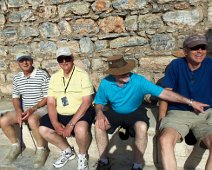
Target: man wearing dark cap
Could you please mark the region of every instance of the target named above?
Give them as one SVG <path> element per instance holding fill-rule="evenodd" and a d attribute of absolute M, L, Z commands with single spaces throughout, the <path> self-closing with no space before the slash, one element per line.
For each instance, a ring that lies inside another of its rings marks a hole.
<path fill-rule="evenodd" d="M 39 121 L 41 117 L 47 113 L 47 108 L 46 101 L 49 77 L 48 74 L 44 71 L 33 67 L 33 60 L 30 54 L 17 54 L 16 59 L 18 64 L 22 71 L 15 75 L 13 81 L 13 85 L 12 100 L 14 108 L 14 111 L 7 112 L 1 119 L 1 123 L 2 129 L 5 134 L 8 138 L 12 144 L 9 152 L 6 156 L 4 162 L 6 164 L 11 164 L 15 160 L 25 147 L 24 143 L 19 138 L 19 134 L 17 133 L 18 123 L 21 127 L 23 121 L 27 123 L 31 129 L 37 145 L 37 148 L 34 163 L 34 168 L 39 168 L 44 165 L 49 153 L 49 149 L 48 148 L 47 143 L 41 136 L 38 131 L 40 123 Z"/>
<path fill-rule="evenodd" d="M 212 148 L 212 108 L 211 110 L 212 102 L 212 58 L 206 57 L 207 51 L 207 42 L 205 36 L 201 35 L 191 35 L 184 40 L 183 46 L 185 57 L 176 59 L 171 62 L 168 67 L 166 71 L 165 76 L 162 83 L 162 86 L 169 90 L 176 92 L 190 99 L 191 99 L 190 105 L 187 105 L 179 103 L 174 103 L 163 101 L 160 102 L 159 115 L 160 126 L 160 130 L 161 134 L 160 139 L 162 158 L 162 163 L 165 170 L 177 170 L 177 165 L 174 153 L 174 149 L 177 142 L 181 142 L 188 133 L 190 129 L 196 138 L 200 147 L 203 147 L 209 149 L 209 157 L 207 161 L 205 169 L 210 170 L 212 169 L 212 154 L 211 156 Z M 193 101 L 199 101 L 208 105 L 208 107 L 205 107 L 203 111 L 199 111 L 191 107 L 193 105 Z"/>
<path fill-rule="evenodd" d="M 94 119 L 95 114 L 94 109 L 91 109 L 91 105 L 93 100 L 92 95 L 94 92 L 93 87 L 87 72 L 74 65 L 74 59 L 72 53 L 68 47 L 61 47 L 56 51 L 57 61 L 61 69 L 51 76 L 49 85 L 47 101 L 48 109 L 48 115 L 44 116 L 41 120 L 41 125 L 39 129 L 40 133 L 47 141 L 51 143 L 57 147 L 61 150 L 61 154 L 57 160 L 52 164 L 56 168 L 60 168 L 64 166 L 68 161 L 74 159 L 76 155 L 73 147 L 70 146 L 67 140 L 67 137 L 74 136 L 79 149 L 77 169 L 80 170 L 88 170 L 88 149 L 91 143 L 92 138 L 90 128 L 92 123 Z"/>
<path fill-rule="evenodd" d="M 143 76 L 131 72 L 135 66 L 135 60 L 126 60 L 121 56 L 113 56 L 108 59 L 108 63 L 109 69 L 105 72 L 109 75 L 104 78 L 101 82 L 94 100 L 96 113 L 97 114 L 95 126 L 97 146 L 99 151 L 100 159 L 98 162 L 97 170 L 103 170 L 110 169 L 109 161 L 107 158 L 107 153 L 108 137 L 107 133 L 113 133 L 117 127 L 122 126 L 128 127 L 132 133 L 130 135 L 135 138 L 134 146 L 134 162 L 131 170 L 141 170 L 144 162 L 143 157 L 147 144 L 147 132 L 149 124 L 149 119 L 146 114 L 145 109 L 141 106 L 145 95 L 150 94 L 161 98 L 169 101 L 182 103 L 192 105 L 193 108 L 199 111 L 203 111 L 203 107 L 208 106 L 204 104 L 194 101 L 191 104 L 191 100 L 168 90 L 165 90 L 149 81 Z M 105 105 L 108 105 L 109 109 L 105 110 L 106 109 Z"/>

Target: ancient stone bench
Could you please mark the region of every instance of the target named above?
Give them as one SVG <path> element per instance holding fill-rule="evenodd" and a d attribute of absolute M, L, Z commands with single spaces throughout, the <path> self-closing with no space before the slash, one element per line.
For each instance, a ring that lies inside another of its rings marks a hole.
<path fill-rule="evenodd" d="M 193 146 L 187 145 L 184 140 L 183 142 L 176 145 L 175 151 L 178 167 L 181 168 L 197 169 L 201 170 L 204 169 L 208 155 L 208 150 L 202 149 L 195 145 Z M 147 114 L 150 119 L 150 126 L 148 132 L 148 143 L 146 151 L 144 157 L 146 165 L 153 165 L 156 167 L 161 167 L 160 145 L 155 131 L 157 115 L 158 113 L 158 107 L 154 105 L 152 106 L 147 106 L 147 110 L 148 110 Z M 126 140 L 120 140 L 117 130 L 113 135 L 110 135 L 109 152 L 109 156 L 113 162 L 119 162 L 119 164 L 131 164 L 133 155 L 132 151 L 133 137 Z M 29 148 L 35 149 L 30 133 L 30 132 L 25 124 L 23 127 L 23 138 L 26 145 Z M 98 152 L 95 139 L 94 132 L 94 126 L 92 126 L 92 131 L 93 139 L 91 145 L 89 149 L 89 156 L 97 160 L 98 158 Z M 68 140 L 77 150 L 77 146 L 74 138 L 70 137 Z M 52 152 L 58 153 L 59 149 L 51 145 L 50 144 L 50 148 Z M 2 108 L 6 109 L 5 108 L 5 103 L 3 107 L 0 101 L 0 110 L 2 113 Z M 2 133 L 0 138 L 5 138 Z M 12 106 L 8 104 L 7 108 Z"/>

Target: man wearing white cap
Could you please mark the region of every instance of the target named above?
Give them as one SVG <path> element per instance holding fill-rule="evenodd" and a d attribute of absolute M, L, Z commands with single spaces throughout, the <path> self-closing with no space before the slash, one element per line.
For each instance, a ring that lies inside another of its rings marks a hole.
<path fill-rule="evenodd" d="M 46 96 L 47 98 L 47 91 L 49 78 L 48 74 L 44 71 L 39 69 L 35 69 L 33 66 L 33 60 L 30 54 L 18 54 L 16 57 L 17 62 L 22 71 L 15 75 L 13 81 L 13 88 L 12 99 L 15 111 L 7 112 L 1 119 L 2 130 L 8 138 L 12 144 L 11 148 L 9 152 L 5 158 L 4 163 L 9 164 L 15 160 L 21 152 L 21 147 L 22 141 L 20 141 L 19 136 L 17 132 L 18 124 L 21 126 L 22 122 L 26 122 L 30 126 L 33 135 L 37 144 L 37 148 L 34 163 L 34 168 L 39 168 L 44 165 L 49 153 L 49 148 L 48 150 L 47 142 L 43 139 L 39 133 L 40 118 L 47 113 L 47 104 L 46 106 L 47 101 Z M 25 149 L 25 145 L 23 143 L 23 149 Z"/>
<path fill-rule="evenodd" d="M 145 94 L 150 94 L 169 101 L 182 103 L 186 104 L 190 104 L 190 99 L 186 98 L 168 90 L 166 90 L 154 84 L 141 75 L 136 74 L 131 72 L 135 66 L 135 60 L 124 60 L 123 56 L 113 56 L 108 59 L 108 63 L 109 69 L 105 72 L 109 75 L 104 78 L 101 82 L 94 100 L 96 113 L 96 121 L 95 125 L 97 146 L 99 151 L 100 159 L 98 162 L 97 170 L 105 170 L 110 169 L 109 161 L 107 157 L 107 153 L 108 137 L 107 133 L 113 133 L 117 127 L 124 126 L 129 128 L 131 133 L 130 135 L 135 138 L 133 152 L 134 150 L 134 162 L 131 170 L 141 170 L 144 163 L 143 157 L 147 144 L 147 132 L 149 124 L 149 119 L 146 114 L 145 109 L 141 107 Z M 203 107 L 208 105 L 194 101 L 193 101 L 191 106 L 195 109 L 199 111 L 203 111 Z M 105 106 L 109 105 L 109 109 L 105 111 Z"/>
<path fill-rule="evenodd" d="M 53 164 L 54 167 L 59 168 L 63 166 L 70 160 L 74 159 L 76 155 L 75 154 L 74 148 L 69 145 L 66 138 L 71 136 L 75 136 L 77 145 L 79 149 L 78 160 L 78 170 L 88 170 L 88 149 L 90 145 L 92 139 L 90 129 L 92 123 L 95 115 L 94 109 L 91 109 L 91 105 L 93 100 L 92 95 L 94 93 L 92 84 L 90 80 L 89 76 L 85 71 L 74 65 L 74 59 L 70 49 L 66 47 L 62 47 L 57 50 L 56 54 L 58 62 L 61 68 L 59 71 L 52 75 L 49 85 L 47 101 L 48 109 L 48 115 L 44 116 L 41 120 L 41 125 L 39 129 L 42 136 L 49 142 L 61 149 L 61 155 Z"/>

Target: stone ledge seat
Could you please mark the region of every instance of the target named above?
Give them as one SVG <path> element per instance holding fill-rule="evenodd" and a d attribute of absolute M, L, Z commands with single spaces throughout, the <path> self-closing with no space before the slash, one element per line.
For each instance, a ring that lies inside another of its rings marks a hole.
<path fill-rule="evenodd" d="M 184 140 L 183 142 L 176 145 L 175 151 L 177 162 L 179 169 L 192 169 L 200 170 L 204 169 L 208 155 L 208 150 L 202 149 L 195 145 L 193 146 L 187 145 Z M 133 154 L 132 151 L 133 142 L 133 138 L 130 137 L 126 140 L 120 140 L 117 130 L 113 135 L 109 135 L 110 140 L 108 149 L 109 151 L 109 157 L 114 167 L 118 164 L 118 165 L 129 169 L 132 163 Z M 161 167 L 160 145 L 159 144 L 155 129 L 156 125 L 156 120 L 158 112 L 158 107 L 154 105 L 149 105 L 145 108 L 147 108 L 147 114 L 150 119 L 150 126 L 148 132 L 148 143 L 147 148 L 144 157 L 146 166 L 153 166 L 157 168 L 157 169 Z M 95 139 L 94 132 L 94 126 L 92 126 L 92 131 L 93 139 L 91 145 L 89 149 L 89 155 L 93 161 L 91 166 L 94 166 L 94 162 L 98 161 L 98 152 Z M 27 125 L 23 125 L 23 139 L 27 147 L 32 150 L 36 150 L 32 140 L 29 129 L 28 130 Z M 0 114 L 12 108 L 12 104 L 6 104 L 2 100 L 0 103 Z M 2 145 L 8 145 L 9 143 L 8 139 L 4 135 L 0 129 L 0 135 L 1 139 L 0 150 Z M 60 150 L 54 146 L 50 144 L 49 145 L 51 152 L 54 156 L 58 156 Z M 76 152 L 78 152 L 76 143 L 74 138 L 71 137 L 67 139 L 71 145 L 75 147 Z M 115 170 L 117 168 L 111 168 Z"/>

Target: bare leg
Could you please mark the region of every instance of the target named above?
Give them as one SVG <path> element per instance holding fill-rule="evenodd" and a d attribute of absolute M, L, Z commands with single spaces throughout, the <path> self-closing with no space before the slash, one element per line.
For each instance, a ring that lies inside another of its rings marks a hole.
<path fill-rule="evenodd" d="M 207 162 L 205 168 L 205 170 L 211 170 L 212 168 L 212 134 L 210 135 L 209 135 L 205 138 L 202 140 L 209 150 L 209 154 Z"/>
<path fill-rule="evenodd" d="M 136 122 L 134 126 L 135 134 L 134 152 L 134 162 L 136 163 L 140 163 L 138 164 L 144 163 L 144 161 L 143 156 L 147 146 L 147 140 L 148 142 L 147 133 L 147 124 L 145 122 L 139 121 L 137 122 Z"/>
<path fill-rule="evenodd" d="M 7 112 L 1 119 L 1 126 L 4 133 L 10 141 L 12 144 L 17 143 L 18 143 L 19 133 L 17 133 L 19 128 L 18 129 L 18 124 L 15 113 L 11 112 Z"/>
<path fill-rule="evenodd" d="M 177 166 L 176 159 L 174 153 L 174 149 L 177 142 L 180 138 L 180 135 L 175 129 L 171 128 L 165 128 L 162 132 L 160 138 L 161 149 L 162 161 L 163 166 L 164 170 L 177 170 Z"/>
<path fill-rule="evenodd" d="M 44 126 L 40 126 L 39 129 L 39 131 L 42 137 L 47 141 L 61 149 L 62 151 L 68 148 L 69 147 L 70 147 L 66 139 L 66 138 L 63 137 L 57 134 L 54 130 Z"/>
<path fill-rule="evenodd" d="M 109 141 L 108 138 L 107 132 L 104 130 L 99 129 L 96 124 L 95 126 L 95 135 L 97 144 L 98 152 L 99 150 L 100 159 L 106 159 L 107 157 L 107 146 Z"/>
<path fill-rule="evenodd" d="M 74 129 L 76 141 L 78 145 L 79 149 L 79 153 L 82 154 L 88 153 L 87 152 L 89 147 L 91 143 L 92 138 L 90 130 L 90 128 L 87 122 L 83 121 L 81 121 L 76 124 Z"/>
<path fill-rule="evenodd" d="M 34 137 L 38 147 L 47 147 L 47 141 L 45 140 L 44 139 L 40 134 L 39 131 L 40 121 L 39 123 L 40 116 L 36 114 L 32 114 L 28 119 L 28 122 L 30 127 L 32 131 L 33 137 Z"/>

